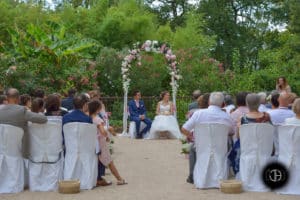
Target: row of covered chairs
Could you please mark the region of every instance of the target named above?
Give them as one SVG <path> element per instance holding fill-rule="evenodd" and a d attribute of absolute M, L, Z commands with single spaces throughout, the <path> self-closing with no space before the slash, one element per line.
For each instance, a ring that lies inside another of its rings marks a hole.
<path fill-rule="evenodd" d="M 80 189 L 91 189 L 96 186 L 97 176 L 97 167 L 98 161 L 96 153 L 97 127 L 92 124 L 72 122 L 63 126 L 64 135 L 65 151 L 63 149 L 62 122 L 49 120 L 46 124 L 29 124 L 28 130 L 30 145 L 29 150 L 30 154 L 29 159 L 23 159 L 22 154 L 22 140 L 24 133 L 22 129 L 14 126 L 4 124 L 0 124 L 0 193 L 16 193 L 22 191 L 27 184 L 31 191 L 54 191 L 58 189 L 58 182 L 61 180 L 67 180 L 80 179 Z"/>
<path fill-rule="evenodd" d="M 197 159 L 194 170 L 194 183 L 197 188 L 219 188 L 220 180 L 224 180 L 228 179 L 228 171 L 229 162 L 227 158 L 228 156 L 228 127 L 221 124 L 198 124 L 194 131 Z M 242 182 L 244 191 L 269 191 L 269 188 L 263 183 L 262 176 L 262 171 L 265 166 L 274 160 L 271 156 L 273 149 L 273 142 L 275 127 L 269 124 L 260 123 L 244 124 L 240 128 L 240 144 L 241 148 L 240 165 L 240 178 Z M 279 126 L 277 128 L 279 147 L 279 152 L 278 161 L 284 165 L 285 165 L 289 172 L 289 180 L 286 186 L 276 191 L 283 194 L 300 194 L 300 126 Z"/>

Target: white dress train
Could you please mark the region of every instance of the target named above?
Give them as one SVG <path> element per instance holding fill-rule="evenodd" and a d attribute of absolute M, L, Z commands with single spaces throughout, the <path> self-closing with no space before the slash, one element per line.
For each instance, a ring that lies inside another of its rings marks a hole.
<path fill-rule="evenodd" d="M 148 135 L 147 139 L 158 139 L 159 137 L 160 132 L 167 132 L 168 134 L 168 138 L 177 139 L 181 137 L 181 133 L 176 119 L 173 115 L 166 115 L 167 113 L 171 113 L 171 106 L 170 104 L 164 105 L 160 103 L 159 107 L 160 111 L 161 114 L 157 115 L 152 123 L 149 135 Z"/>

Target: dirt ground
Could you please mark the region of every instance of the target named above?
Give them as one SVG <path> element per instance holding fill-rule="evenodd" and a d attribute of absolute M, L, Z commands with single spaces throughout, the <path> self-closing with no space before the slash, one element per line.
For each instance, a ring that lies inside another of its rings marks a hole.
<path fill-rule="evenodd" d="M 116 137 L 114 147 L 114 161 L 119 171 L 129 184 L 121 186 L 116 186 L 116 181 L 107 169 L 106 180 L 113 180 L 113 185 L 105 187 L 98 187 L 92 190 L 86 191 L 81 191 L 81 193 L 72 195 L 66 194 L 60 194 L 56 192 L 31 192 L 27 190 L 18 194 L 0 195 L 0 200 L 51 200 L 55 199 L 64 200 L 94 200 L 92 199 L 103 200 L 109 199 L 112 200 L 178 200 L 217 200 L 215 199 L 230 200 L 240 199 L 247 200 L 300 200 L 300 196 L 283 195 L 279 195 L 273 192 L 263 193 L 249 192 L 245 192 L 241 194 L 223 194 L 218 189 L 200 190 L 196 189 L 193 185 L 186 183 L 186 179 L 188 171 L 188 161 L 184 155 L 180 154 L 181 145 L 178 140 L 134 140 L 122 137 Z"/>

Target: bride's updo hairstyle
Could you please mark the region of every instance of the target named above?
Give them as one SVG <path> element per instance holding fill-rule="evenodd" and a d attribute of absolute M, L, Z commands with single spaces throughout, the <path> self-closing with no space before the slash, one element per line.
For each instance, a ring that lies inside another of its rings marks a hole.
<path fill-rule="evenodd" d="M 160 97 L 160 101 L 162 101 L 164 97 L 167 93 L 170 93 L 167 91 L 163 91 L 162 93 L 161 91 Z"/>

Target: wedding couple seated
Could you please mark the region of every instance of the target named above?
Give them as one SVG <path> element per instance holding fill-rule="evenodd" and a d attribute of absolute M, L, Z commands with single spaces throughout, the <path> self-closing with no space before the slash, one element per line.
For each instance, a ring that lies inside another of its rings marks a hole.
<path fill-rule="evenodd" d="M 148 139 L 156 139 L 162 136 L 169 138 L 175 139 L 176 138 L 180 138 L 181 134 L 179 128 L 176 118 L 173 116 L 173 112 L 174 106 L 169 100 L 170 96 L 169 92 L 166 91 L 161 94 L 161 101 L 157 105 L 156 113 L 157 115 L 153 122 L 148 118 L 146 116 L 146 111 L 144 103 L 141 99 L 141 93 L 138 91 L 134 91 L 134 99 L 130 101 L 128 105 L 129 106 L 130 122 L 131 120 L 129 131 L 132 135 L 133 130 L 132 129 L 133 125 L 131 124 L 134 123 L 135 127 L 136 138 L 139 139 L 143 138 Z M 151 132 L 147 134 L 149 130 Z"/>

